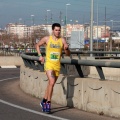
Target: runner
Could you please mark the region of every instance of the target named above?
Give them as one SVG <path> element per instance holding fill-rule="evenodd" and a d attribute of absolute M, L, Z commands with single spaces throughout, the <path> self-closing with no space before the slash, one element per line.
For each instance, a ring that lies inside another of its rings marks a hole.
<path fill-rule="evenodd" d="M 43 112 L 50 112 L 51 108 L 51 99 L 53 91 L 53 88 L 57 79 L 58 78 L 61 66 L 60 61 L 63 48 L 64 50 L 66 55 L 68 56 L 70 55 L 70 51 L 68 47 L 68 45 L 65 39 L 61 37 L 61 25 L 58 23 L 54 23 L 52 26 L 52 35 L 48 36 L 47 36 L 43 38 L 37 43 L 36 48 L 38 53 L 39 59 L 43 64 L 44 62 L 44 58 L 41 53 L 40 48 L 42 45 L 46 44 L 46 55 L 44 67 L 46 74 L 48 78 L 48 84 L 46 89 L 45 94 L 41 103 L 40 104 L 42 107 Z"/>

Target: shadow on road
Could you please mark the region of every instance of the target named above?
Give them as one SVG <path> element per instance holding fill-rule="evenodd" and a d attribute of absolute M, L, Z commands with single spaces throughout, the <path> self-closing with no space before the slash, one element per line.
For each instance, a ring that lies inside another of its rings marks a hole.
<path fill-rule="evenodd" d="M 64 106 L 66 107 L 62 107 L 52 108 L 52 109 L 50 113 L 51 114 L 61 111 L 68 110 L 68 109 L 72 109 L 74 107 L 70 107 Z"/>

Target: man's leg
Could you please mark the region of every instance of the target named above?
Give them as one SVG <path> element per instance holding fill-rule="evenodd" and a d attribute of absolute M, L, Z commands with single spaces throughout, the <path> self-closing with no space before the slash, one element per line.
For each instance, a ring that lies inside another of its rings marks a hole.
<path fill-rule="evenodd" d="M 42 111 L 45 112 L 46 112 L 46 105 L 48 96 L 49 86 L 49 80 L 48 78 L 48 82 L 45 92 L 45 94 L 42 101 L 40 103 L 41 108 L 42 106 Z"/>
<path fill-rule="evenodd" d="M 45 99 L 46 99 L 47 101 L 48 97 L 49 85 L 49 81 L 48 79 L 47 89 L 46 87 L 44 98 Z"/>
<path fill-rule="evenodd" d="M 46 72 L 48 79 L 48 84 L 45 98 L 47 95 L 47 101 L 51 101 L 52 94 L 53 92 L 53 88 L 55 84 L 58 77 L 56 75 L 55 77 L 55 72 L 52 70 L 50 70 L 46 71 Z"/>
<path fill-rule="evenodd" d="M 51 70 L 50 70 L 46 72 L 48 79 L 48 85 L 46 93 L 47 99 L 46 108 L 46 112 L 50 112 L 51 108 L 51 99 L 53 91 L 53 88 L 58 77 L 55 75 L 55 71 Z"/>
<path fill-rule="evenodd" d="M 41 103 L 43 110 L 43 111 L 50 112 L 51 100 L 52 95 L 53 91 L 53 88 L 58 77 L 58 74 L 56 77 L 55 72 L 56 71 L 51 70 L 50 70 L 46 71 L 46 72 L 48 79 L 48 83 L 45 93 L 44 97 Z M 47 108 L 44 108 L 45 105 Z M 59 73 L 58 71 L 57 73 Z"/>

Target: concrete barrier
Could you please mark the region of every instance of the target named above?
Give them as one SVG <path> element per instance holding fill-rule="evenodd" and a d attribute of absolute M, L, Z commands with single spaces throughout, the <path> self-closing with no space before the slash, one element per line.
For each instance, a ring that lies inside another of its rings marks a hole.
<path fill-rule="evenodd" d="M 79 78 L 77 74 L 75 75 L 67 75 L 65 76 L 62 74 L 61 73 L 55 85 L 53 93 L 52 101 L 53 101 L 58 104 L 64 105 L 65 106 L 74 107 L 85 111 L 92 112 L 99 114 L 104 114 L 109 116 L 116 117 L 120 118 L 120 82 L 116 81 L 108 81 L 110 80 L 102 81 L 98 80 L 100 79 L 86 78 Z M 36 97 L 41 98 L 43 97 L 47 84 L 48 80 L 45 73 L 27 68 L 25 66 L 21 66 L 20 75 L 20 86 L 23 91 Z"/>
<path fill-rule="evenodd" d="M 4 65 L 6 66 L 9 65 L 7 66 L 12 65 L 20 66 L 24 64 L 22 58 L 19 56 L 0 56 L 0 66 L 4 66 Z"/>
<path fill-rule="evenodd" d="M 111 68 L 103 67 L 103 72 L 105 76 L 106 80 L 120 81 L 120 68 Z M 100 79 L 100 78 L 96 69 L 94 66 L 91 66 L 90 69 L 90 74 L 88 76 L 92 78 L 95 78 Z"/>

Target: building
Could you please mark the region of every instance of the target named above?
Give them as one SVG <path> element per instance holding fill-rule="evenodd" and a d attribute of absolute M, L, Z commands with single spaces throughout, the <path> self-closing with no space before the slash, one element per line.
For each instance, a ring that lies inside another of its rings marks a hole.
<path fill-rule="evenodd" d="M 6 27 L 7 34 L 12 34 L 13 36 L 19 38 L 17 39 L 30 38 L 33 36 L 37 38 L 34 39 L 38 38 L 38 35 L 36 34 L 39 34 L 39 36 L 43 36 L 39 33 L 46 35 L 50 34 L 52 33 L 52 29 L 51 25 L 38 25 L 28 26 L 23 24 L 13 23 L 9 23 Z M 83 31 L 84 33 L 84 39 L 90 39 L 90 28 L 89 24 L 83 24 L 85 25 L 79 24 L 67 24 L 67 28 L 66 26 L 61 26 L 61 35 L 69 40 L 71 36 L 72 31 Z M 100 39 L 105 40 L 110 37 L 110 27 L 108 26 L 104 26 L 104 25 L 102 26 L 93 26 L 93 39 Z M 106 27 L 106 31 L 105 29 Z"/>
<path fill-rule="evenodd" d="M 33 31 L 38 32 L 40 28 L 42 30 L 44 31 L 47 31 L 50 35 L 52 32 L 51 25 L 39 25 L 29 26 L 21 24 L 13 23 L 9 23 L 6 27 L 7 34 L 12 34 L 16 36 L 18 36 L 19 39 L 29 37 L 35 32 Z"/>
<path fill-rule="evenodd" d="M 23 38 L 27 36 L 28 36 L 29 31 L 29 27 L 26 26 L 26 25 L 14 23 L 10 23 L 8 24 L 7 24 L 6 28 L 7 34 L 11 34 L 18 37 L 19 38 Z"/>
<path fill-rule="evenodd" d="M 67 35 L 70 36 L 71 36 L 71 32 L 74 31 L 84 31 L 84 25 L 78 24 L 71 24 L 73 25 L 69 24 L 68 23 L 67 30 Z"/>
<path fill-rule="evenodd" d="M 98 39 L 110 37 L 110 27 L 108 26 L 103 26 L 105 25 L 101 26 L 93 26 L 93 39 L 95 39 L 100 38 Z M 87 29 L 87 37 L 89 40 L 90 36 L 90 26 L 88 26 Z M 106 27 L 106 31 L 105 29 Z"/>

